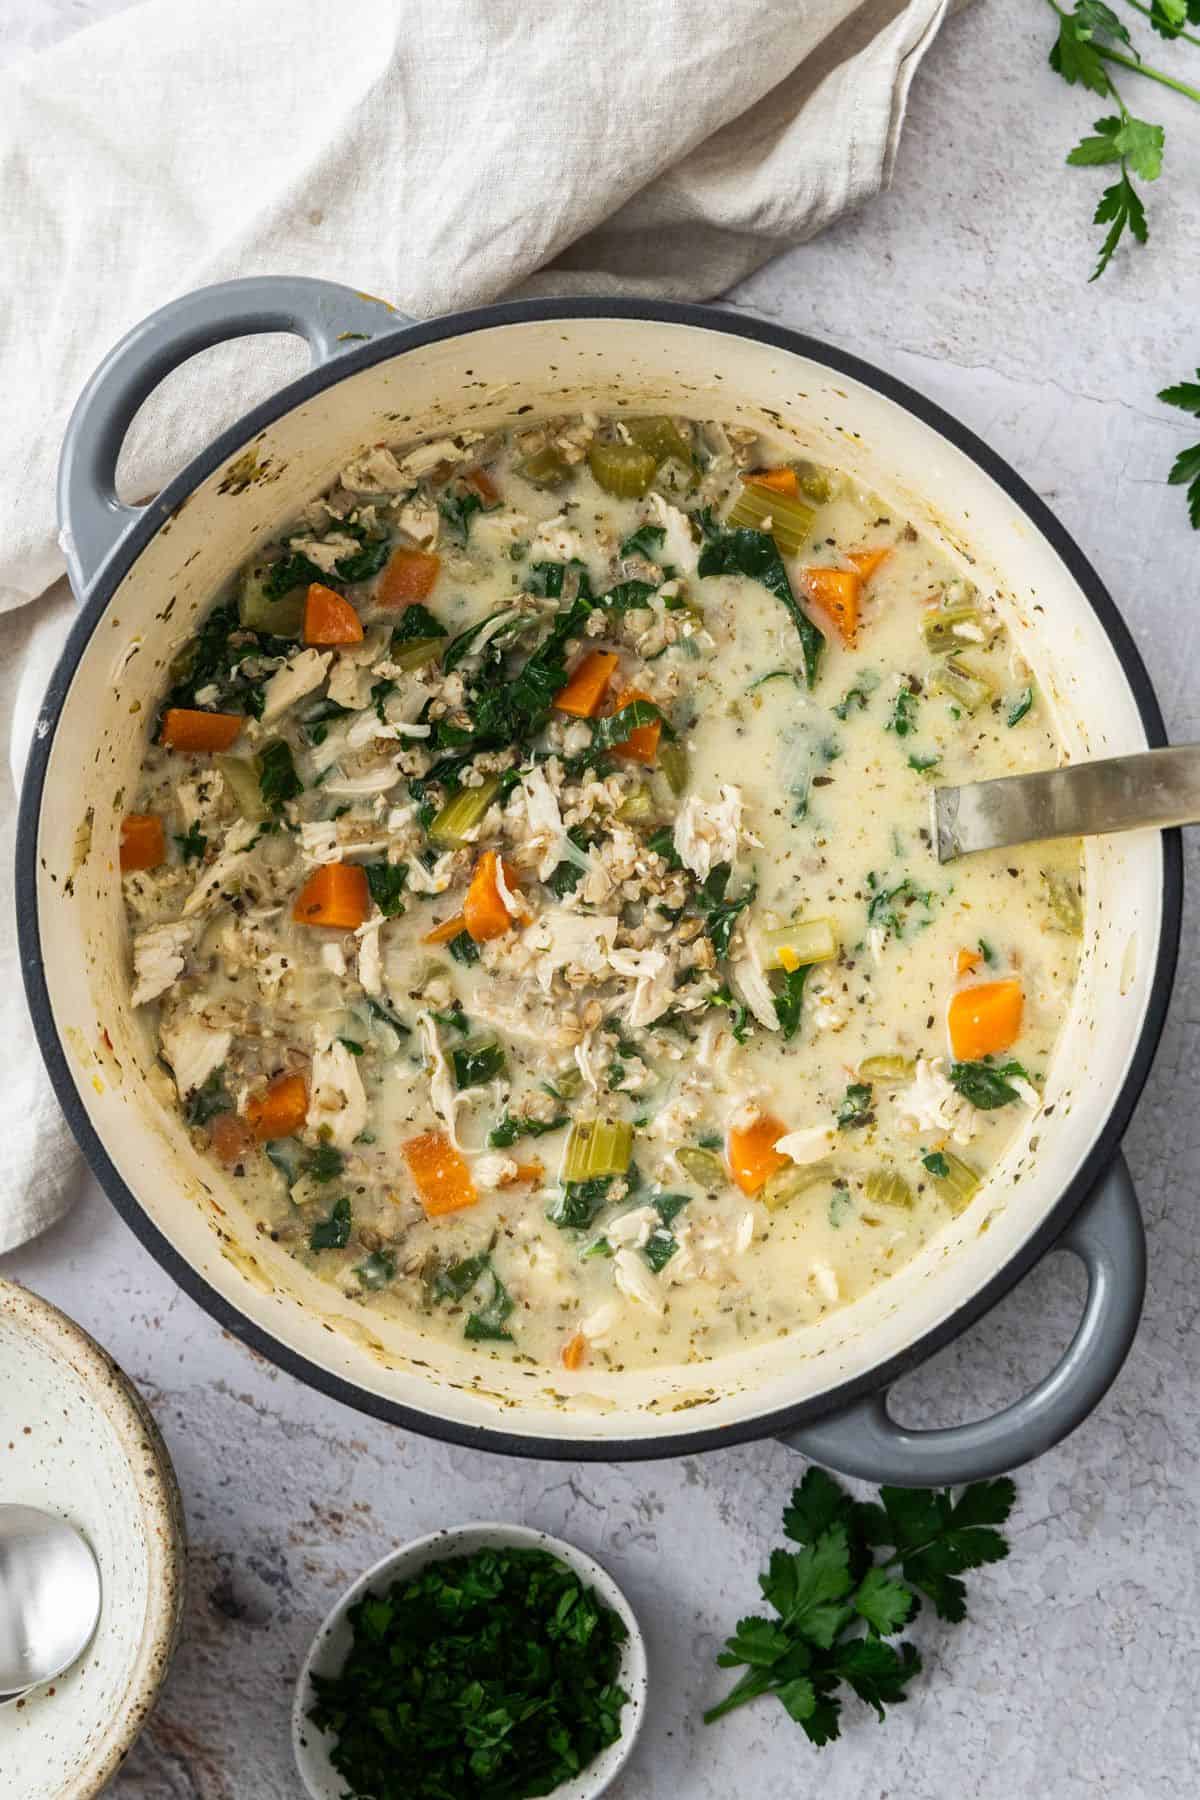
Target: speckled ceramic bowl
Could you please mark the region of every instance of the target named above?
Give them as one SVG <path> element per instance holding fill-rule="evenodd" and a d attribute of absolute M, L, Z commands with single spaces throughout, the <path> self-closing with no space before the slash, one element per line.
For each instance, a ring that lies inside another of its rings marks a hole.
<path fill-rule="evenodd" d="M 184 1525 L 178 1485 L 164 1444 L 142 1398 L 105 1350 L 56 1308 L 23 1288 L 0 1281 L 0 1497 L 60 1514 L 82 1531 L 95 1553 L 101 1570 L 102 1604 L 98 1629 L 83 1656 L 59 1679 L 0 1709 L 0 1794 L 15 1800 L 86 1800 L 105 1788 L 142 1729 L 157 1697 L 175 1646 L 184 1596 Z"/>
<path fill-rule="evenodd" d="M 397 1580 L 415 1574 L 423 1565 L 447 1557 L 468 1555 L 480 1549 L 506 1546 L 545 1550 L 565 1563 L 623 1619 L 629 1634 L 623 1650 L 618 1679 L 630 1698 L 622 1713 L 622 1734 L 573 1781 L 554 1789 L 553 1800 L 595 1800 L 606 1791 L 629 1759 L 642 1721 L 647 1691 L 647 1667 L 644 1641 L 638 1622 L 620 1587 L 598 1562 L 571 1544 L 534 1529 L 514 1524 L 478 1522 L 434 1533 L 393 1550 L 362 1575 L 339 1599 L 321 1626 L 300 1671 L 293 1705 L 292 1734 L 297 1766 L 310 1800 L 341 1800 L 346 1786 L 328 1759 L 334 1739 L 316 1728 L 305 1716 L 313 1703 L 312 1675 L 333 1676 L 343 1665 L 352 1641 L 347 1611 L 365 1592 L 382 1593 Z"/>

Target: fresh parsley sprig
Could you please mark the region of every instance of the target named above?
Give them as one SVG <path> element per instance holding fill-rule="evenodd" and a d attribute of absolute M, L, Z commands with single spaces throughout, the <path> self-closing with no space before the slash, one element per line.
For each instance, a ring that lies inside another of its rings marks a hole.
<path fill-rule="evenodd" d="M 1080 85 L 1115 104 L 1117 111 L 1093 122 L 1093 135 L 1082 138 L 1065 159 L 1073 166 L 1118 166 L 1117 178 L 1100 196 L 1093 222 L 1108 226 L 1091 281 L 1104 273 L 1126 229 L 1137 243 L 1146 244 L 1148 229 L 1144 205 L 1131 177 L 1150 182 L 1161 175 L 1165 135 L 1162 127 L 1131 115 L 1113 79 L 1109 65 L 1119 66 L 1200 103 L 1200 91 L 1145 63 L 1120 18 L 1103 0 L 1077 0 L 1071 12 L 1048 0 L 1059 21 L 1059 34 L 1048 56 L 1051 67 L 1070 85 Z M 1165 36 L 1177 36 L 1199 0 L 1155 0 L 1150 10 L 1131 0 Z"/>
<path fill-rule="evenodd" d="M 1193 528 L 1200 529 L 1200 442 L 1180 451 L 1176 457 L 1168 477 L 1170 485 L 1186 485 L 1190 518 Z M 1161 390 L 1158 395 L 1160 401 L 1200 417 L 1200 369 L 1196 370 L 1197 381 L 1185 381 Z"/>
<path fill-rule="evenodd" d="M 827 1473 L 811 1467 L 784 1512 L 784 1532 L 800 1549 L 774 1549 L 759 1585 L 775 1617 L 751 1616 L 741 1619 L 716 1661 L 720 1667 L 746 1669 L 730 1693 L 702 1716 L 708 1724 L 763 1694 L 774 1694 L 818 1748 L 840 1736 L 841 1686 L 847 1687 L 884 1719 L 888 1705 L 901 1703 L 922 1665 L 917 1649 L 910 1643 L 888 1644 L 928 1600 L 940 1619 L 954 1624 L 966 1618 L 965 1572 L 1004 1559 L 1009 1547 L 999 1528 L 1009 1518 L 1016 1490 L 1009 1478 L 971 1484 L 955 1499 L 951 1491 L 882 1487 L 878 1504 L 858 1502 Z"/>

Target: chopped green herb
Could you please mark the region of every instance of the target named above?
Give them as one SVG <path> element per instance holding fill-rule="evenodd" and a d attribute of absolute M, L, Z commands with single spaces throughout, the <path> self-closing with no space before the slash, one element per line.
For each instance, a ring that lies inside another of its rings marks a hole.
<path fill-rule="evenodd" d="M 447 948 L 452 959 L 465 966 L 476 964 L 479 960 L 480 952 L 478 944 L 473 940 L 468 932 L 464 930 L 448 941 Z"/>
<path fill-rule="evenodd" d="M 894 698 L 892 710 L 885 728 L 900 738 L 908 737 L 917 730 L 917 697 L 907 685 L 898 690 Z"/>
<path fill-rule="evenodd" d="M 184 834 L 175 834 L 174 839 L 185 862 L 200 859 L 204 856 L 208 840 L 206 835 L 200 832 L 198 824 L 193 823 Z"/>
<path fill-rule="evenodd" d="M 590 1226 L 605 1203 L 614 1176 L 597 1176 L 585 1181 L 561 1183 L 559 1193 L 548 1209 L 546 1216 L 562 1229 L 584 1230 Z"/>
<path fill-rule="evenodd" d="M 674 847 L 673 826 L 664 826 L 651 833 L 647 840 L 647 849 L 662 858 L 670 868 L 678 869 L 684 866 Z"/>
<path fill-rule="evenodd" d="M 996 952 L 987 940 L 980 938 L 978 942 L 978 950 L 985 963 L 990 966 L 994 966 L 998 961 Z"/>
<path fill-rule="evenodd" d="M 324 1183 L 333 1179 L 343 1171 L 345 1160 L 343 1153 L 330 1141 L 323 1139 L 306 1154 L 302 1171 L 318 1183 Z"/>
<path fill-rule="evenodd" d="M 836 1690 L 843 1684 L 884 1718 L 887 1706 L 901 1702 L 922 1665 L 913 1644 L 885 1642 L 912 1620 L 922 1594 L 945 1622 L 960 1622 L 966 1615 L 964 1572 L 1005 1558 L 1009 1546 L 999 1530 L 1012 1510 L 1016 1489 L 1008 1478 L 972 1484 L 960 1492 L 883 1487 L 878 1505 L 858 1502 L 822 1469 L 810 1468 L 784 1512 L 783 1529 L 799 1550 L 774 1549 L 758 1584 L 775 1617 L 744 1617 L 716 1660 L 721 1668 L 746 1668 L 731 1693 L 702 1716 L 708 1724 L 765 1693 L 774 1695 L 817 1747 L 840 1736 L 841 1701 Z M 876 1561 L 877 1550 L 893 1552 Z"/>
<path fill-rule="evenodd" d="M 337 1676 L 315 1676 L 312 1721 L 336 1739 L 331 1758 L 343 1788 L 381 1800 L 525 1800 L 574 1782 L 621 1733 L 621 1710 L 628 1698 L 617 1683 L 626 1626 L 567 1566 L 544 1550 L 504 1547 L 433 1562 L 380 1594 L 367 1594 L 348 1613 L 352 1644 Z"/>
<path fill-rule="evenodd" d="M 507 1329 L 505 1322 L 514 1310 L 514 1302 L 493 1268 L 490 1272 L 491 1292 L 483 1305 L 469 1314 L 464 1327 L 464 1337 L 471 1341 L 494 1341 L 513 1342 L 512 1335 Z"/>
<path fill-rule="evenodd" d="M 833 714 L 844 722 L 853 710 L 866 711 L 870 697 L 880 685 L 880 676 L 873 670 L 864 670 L 858 675 L 854 684 L 847 691 L 841 700 L 832 707 Z"/>
<path fill-rule="evenodd" d="M 634 731 L 656 723 L 661 723 L 664 735 L 671 736 L 671 728 L 662 710 L 653 702 L 639 699 L 627 703 L 611 715 L 590 721 L 592 734 L 592 748 L 605 751 L 626 743 Z"/>
<path fill-rule="evenodd" d="M 401 897 L 407 880 L 408 864 L 391 864 L 384 862 L 363 864 L 371 899 L 385 917 L 393 917 L 403 914 L 405 910 Z"/>
<path fill-rule="evenodd" d="M 907 759 L 908 767 L 918 773 L 926 774 L 940 765 L 941 759 L 940 755 L 932 753 L 928 754 L 910 753 Z"/>
<path fill-rule="evenodd" d="M 425 642 L 431 639 L 443 638 L 448 635 L 446 629 L 431 611 L 421 602 L 412 602 L 405 607 L 399 623 L 392 632 L 391 645 L 396 649 L 415 642 Z"/>
<path fill-rule="evenodd" d="M 365 1047 L 361 1042 L 340 1035 L 336 1041 L 344 1046 L 354 1057 L 362 1056 L 365 1052 Z"/>
<path fill-rule="evenodd" d="M 343 1196 L 335 1202 L 327 1218 L 315 1224 L 310 1233 L 310 1246 L 313 1251 L 344 1248 L 349 1240 L 352 1222 L 351 1201 Z"/>
<path fill-rule="evenodd" d="M 815 964 L 803 964 L 793 970 L 784 970 L 782 990 L 774 994 L 774 1004 L 783 1039 L 789 1041 L 795 1037 L 801 1023 L 803 995 L 806 981 Z"/>
<path fill-rule="evenodd" d="M 950 1167 L 945 1155 L 940 1152 L 933 1152 L 923 1156 L 921 1160 L 925 1169 L 939 1179 L 946 1179 L 950 1173 Z"/>
<path fill-rule="evenodd" d="M 890 932 L 898 938 L 903 936 L 907 926 L 912 924 L 911 908 L 922 907 L 926 916 L 916 922 L 919 928 L 928 924 L 934 898 L 932 891 L 919 889 L 908 876 L 889 889 L 882 888 L 874 871 L 867 875 L 868 898 L 867 917 L 869 926 Z"/>
<path fill-rule="evenodd" d="M 872 1106 L 873 1092 L 870 1083 L 853 1083 L 847 1087 L 844 1097 L 837 1110 L 836 1118 L 839 1129 L 847 1130 L 865 1127 L 875 1121 Z"/>
<path fill-rule="evenodd" d="M 465 544 L 468 540 L 470 521 L 473 515 L 484 510 L 481 496 L 468 488 L 457 492 L 445 491 L 439 499 L 438 510 L 448 529 L 449 535 L 460 544 Z"/>

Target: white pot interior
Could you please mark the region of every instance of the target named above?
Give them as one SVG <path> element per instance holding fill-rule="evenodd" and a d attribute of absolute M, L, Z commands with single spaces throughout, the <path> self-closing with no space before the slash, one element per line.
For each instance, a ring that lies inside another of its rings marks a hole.
<path fill-rule="evenodd" d="M 731 1425 L 819 1395 L 897 1355 L 961 1306 L 1018 1252 L 1077 1172 L 1125 1077 L 1146 1012 L 1162 922 L 1162 853 L 1157 833 L 1091 841 L 1087 850 L 1088 923 L 1075 1007 L 1048 1078 L 1045 1105 L 969 1210 L 892 1279 L 856 1303 L 785 1339 L 711 1363 L 595 1378 L 584 1392 L 561 1394 L 546 1371 L 448 1348 L 342 1298 L 253 1231 L 235 1189 L 194 1153 L 178 1118 L 158 1105 L 147 1084 L 148 1036 L 127 1005 L 127 937 L 117 873 L 118 828 L 168 661 L 235 566 L 291 519 L 365 441 L 409 439 L 450 425 L 498 422 L 522 406 L 536 414 L 587 405 L 675 410 L 755 425 L 845 469 L 893 501 L 999 595 L 1015 637 L 1054 707 L 1071 758 L 1101 757 L 1146 747 L 1139 711 L 1110 641 L 1060 558 L 1011 499 L 949 440 L 870 388 L 804 357 L 738 336 L 677 323 L 595 318 L 503 324 L 425 345 L 336 382 L 253 439 L 254 480 L 240 451 L 209 476 L 148 546 L 117 590 L 80 660 L 54 733 L 39 824 L 38 906 L 51 1011 L 84 1109 L 123 1180 L 153 1223 L 211 1288 L 279 1343 L 362 1390 L 459 1424 L 576 1441 L 664 1437 Z"/>

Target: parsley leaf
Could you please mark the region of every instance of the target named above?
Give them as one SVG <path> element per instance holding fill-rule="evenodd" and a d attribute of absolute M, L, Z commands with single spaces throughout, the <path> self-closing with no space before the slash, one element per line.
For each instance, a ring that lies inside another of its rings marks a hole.
<path fill-rule="evenodd" d="M 884 728 L 902 739 L 911 735 L 917 730 L 917 698 L 907 685 L 898 690 L 895 696 L 891 714 Z"/>
<path fill-rule="evenodd" d="M 853 1083 L 847 1086 L 844 1097 L 837 1110 L 836 1117 L 838 1128 L 842 1130 L 862 1128 L 873 1122 L 875 1116 L 872 1110 L 872 1086 L 867 1083 Z"/>
<path fill-rule="evenodd" d="M 1193 528 L 1200 529 L 1200 442 L 1183 450 L 1177 455 L 1168 477 L 1169 485 L 1187 485 L 1188 493 L 1189 515 Z M 1164 403 L 1200 417 L 1200 369 L 1196 369 L 1197 380 L 1184 382 L 1162 389 L 1157 397 Z"/>
<path fill-rule="evenodd" d="M 698 575 L 740 574 L 760 582 L 782 603 L 792 619 L 800 638 L 808 688 L 812 689 L 816 681 L 825 637 L 800 605 L 793 592 L 779 550 L 770 534 L 750 528 L 711 531 L 704 525 L 708 540 L 701 551 L 698 562 Z"/>
<path fill-rule="evenodd" d="M 788 1042 L 795 1037 L 801 1023 L 803 995 L 806 981 L 814 965 L 804 964 L 793 970 L 783 972 L 783 989 L 773 995 L 774 1003 L 783 1039 Z"/>
<path fill-rule="evenodd" d="M 974 1484 L 960 1493 L 882 1488 L 878 1505 L 857 1502 L 824 1470 L 810 1468 L 784 1511 L 784 1530 L 799 1550 L 774 1549 L 759 1585 L 776 1618 L 753 1615 L 740 1620 L 716 1660 L 719 1667 L 745 1670 L 733 1689 L 703 1716 L 707 1724 L 764 1694 L 773 1694 L 818 1748 L 839 1736 L 843 1685 L 883 1718 L 888 1707 L 903 1701 L 922 1664 L 912 1643 L 887 1643 L 914 1617 L 920 1593 L 931 1599 L 940 1617 L 955 1623 L 966 1615 L 962 1573 L 1006 1556 L 1008 1547 L 999 1530 L 1011 1510 L 1016 1490 L 1008 1479 Z M 876 1546 L 893 1549 L 893 1555 L 877 1560 Z"/>
<path fill-rule="evenodd" d="M 563 1114 L 546 1121 L 535 1120 L 525 1117 L 514 1117 L 506 1112 L 488 1134 L 488 1144 L 494 1148 L 508 1148 L 525 1136 L 540 1137 L 569 1123 L 568 1115 Z"/>
<path fill-rule="evenodd" d="M 452 959 L 464 966 L 471 966 L 479 961 L 480 953 L 479 946 L 464 929 L 448 942 L 447 949 Z"/>
<path fill-rule="evenodd" d="M 950 1166 L 946 1157 L 942 1152 L 931 1152 L 922 1157 L 922 1164 L 931 1174 L 940 1179 L 948 1178 L 950 1174 Z"/>
<path fill-rule="evenodd" d="M 1032 685 L 1027 685 L 1018 695 L 1009 709 L 1006 722 L 1009 728 L 1013 728 L 1024 719 L 1032 708 L 1034 697 Z"/>

